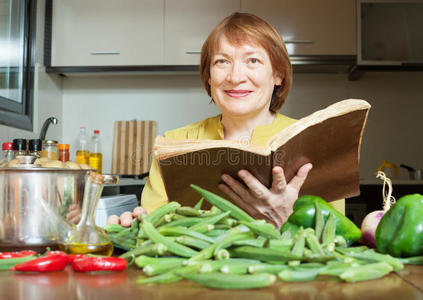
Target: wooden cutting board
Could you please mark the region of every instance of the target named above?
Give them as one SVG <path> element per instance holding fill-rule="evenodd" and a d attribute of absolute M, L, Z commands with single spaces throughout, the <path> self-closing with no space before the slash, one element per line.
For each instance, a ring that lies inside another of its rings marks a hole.
<path fill-rule="evenodd" d="M 156 135 L 156 121 L 115 121 L 114 126 L 113 157 L 112 164 L 112 173 L 119 175 L 141 175 L 149 172 L 153 154 L 153 146 Z"/>

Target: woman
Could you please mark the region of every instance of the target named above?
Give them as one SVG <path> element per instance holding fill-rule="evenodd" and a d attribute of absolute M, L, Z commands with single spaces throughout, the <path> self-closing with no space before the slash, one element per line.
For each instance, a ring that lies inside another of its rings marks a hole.
<path fill-rule="evenodd" d="M 291 86 L 292 76 L 292 68 L 285 45 L 277 30 L 265 21 L 253 15 L 244 13 L 234 13 L 222 21 L 211 33 L 202 47 L 200 69 L 201 79 L 208 94 L 219 108 L 222 114 L 181 128 L 166 132 L 164 136 L 171 139 L 220 139 L 246 141 L 258 145 L 265 145 L 268 139 L 296 121 L 277 112 L 284 102 Z M 273 179 L 271 188 L 265 187 L 252 175 L 246 170 L 239 171 L 238 176 L 242 179 L 243 184 L 226 174 L 222 175 L 223 184 L 219 184 L 219 188 L 236 204 L 250 214 L 261 215 L 262 218 L 280 228 L 292 212 L 293 205 L 312 165 L 305 163 L 298 171 L 295 177 L 287 184 L 281 167 L 273 167 Z M 141 203 L 148 213 L 168 202 L 167 197 L 157 163 L 154 159 L 150 172 L 150 177 L 143 191 Z M 132 219 L 129 214 L 121 218 L 122 225 L 129 226 Z"/>

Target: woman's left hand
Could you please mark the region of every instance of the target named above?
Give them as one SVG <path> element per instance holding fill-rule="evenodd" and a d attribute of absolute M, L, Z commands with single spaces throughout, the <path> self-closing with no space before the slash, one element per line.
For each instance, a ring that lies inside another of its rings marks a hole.
<path fill-rule="evenodd" d="M 246 170 L 240 170 L 237 175 L 244 181 L 245 185 L 226 174 L 222 174 L 222 179 L 226 184 L 219 184 L 219 188 L 229 196 L 236 205 L 243 209 L 249 214 L 253 216 L 259 215 L 263 219 L 275 225 L 279 230 L 283 224 L 287 221 L 293 210 L 293 206 L 298 196 L 300 190 L 309 172 L 312 168 L 312 164 L 308 163 L 299 168 L 295 176 L 287 184 L 282 167 L 277 166 L 272 169 L 273 179 L 272 185 L 270 189 L 263 185 L 259 180 Z"/>

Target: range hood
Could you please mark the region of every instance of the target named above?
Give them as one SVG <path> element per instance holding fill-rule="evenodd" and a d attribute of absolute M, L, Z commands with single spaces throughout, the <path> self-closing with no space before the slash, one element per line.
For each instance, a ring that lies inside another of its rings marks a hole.
<path fill-rule="evenodd" d="M 411 67 L 423 67 L 423 0 L 357 0 L 357 64 L 360 66 L 388 66 Z"/>

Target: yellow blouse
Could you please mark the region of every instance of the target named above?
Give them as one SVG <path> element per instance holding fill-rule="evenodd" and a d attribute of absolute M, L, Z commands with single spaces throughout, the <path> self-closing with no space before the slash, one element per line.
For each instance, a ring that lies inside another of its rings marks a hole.
<path fill-rule="evenodd" d="M 224 139 L 224 134 L 221 122 L 221 114 L 217 116 L 205 119 L 205 120 L 188 125 L 184 127 L 168 131 L 164 135 L 165 138 L 174 139 L 208 139 L 219 140 Z M 147 182 L 143 190 L 141 200 L 141 204 L 149 213 L 168 202 L 168 198 L 166 194 L 164 185 L 156 159 L 153 159 L 152 164 Z M 277 112 L 273 123 L 256 127 L 253 132 L 250 142 L 253 144 L 264 146 L 271 137 L 283 129 L 296 121 L 296 120 L 283 115 Z M 329 202 L 332 206 L 345 215 L 345 199 Z"/>

